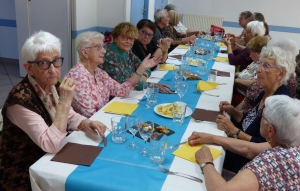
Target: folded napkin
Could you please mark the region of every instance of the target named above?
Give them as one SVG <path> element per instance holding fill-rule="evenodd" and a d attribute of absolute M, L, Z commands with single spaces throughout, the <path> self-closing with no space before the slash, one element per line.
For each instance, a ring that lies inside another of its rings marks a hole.
<path fill-rule="evenodd" d="M 217 57 L 212 59 L 216 60 L 214 61 L 223 62 L 229 62 L 228 58 L 226 57 Z"/>
<path fill-rule="evenodd" d="M 177 59 L 181 59 L 182 57 L 182 55 L 169 55 L 169 57 L 176 58 Z"/>
<path fill-rule="evenodd" d="M 195 153 L 204 145 L 191 146 L 187 143 L 183 145 L 175 151 L 172 154 L 179 157 L 195 163 L 197 164 L 196 158 L 195 157 Z M 209 147 L 211 153 L 213 157 L 213 161 L 214 160 L 223 153 L 219 150 L 211 147 Z"/>
<path fill-rule="evenodd" d="M 135 109 L 139 106 L 138 104 L 126 103 L 125 102 L 113 101 L 113 102 L 109 104 L 109 105 L 105 107 L 103 111 L 108 112 L 123 114 L 126 114 L 131 115 Z"/>
<path fill-rule="evenodd" d="M 160 70 L 173 70 L 178 68 L 178 66 L 171 65 L 167 64 L 160 64 L 159 67 Z"/>
<path fill-rule="evenodd" d="M 206 121 L 215 122 L 218 115 L 221 114 L 219 111 L 214 111 L 202 109 L 196 108 L 191 117 L 196 120 Z"/>
<path fill-rule="evenodd" d="M 199 60 L 195 59 L 191 59 L 193 60 L 190 60 L 189 65 L 194 66 L 198 66 L 198 62 L 201 60 L 197 59 Z"/>
<path fill-rule="evenodd" d="M 179 49 L 188 49 L 190 47 L 187 45 L 180 45 L 176 47 Z"/>
<path fill-rule="evenodd" d="M 218 85 L 218 83 L 213 82 L 209 82 L 201 80 L 200 80 L 197 85 L 197 90 L 202 91 L 206 91 L 215 89 Z"/>
<path fill-rule="evenodd" d="M 217 42 L 216 45 L 221 46 L 225 46 L 226 48 L 226 45 L 222 42 Z"/>
<path fill-rule="evenodd" d="M 74 143 L 69 142 L 50 160 L 53 161 L 67 163 L 71 164 L 80 165 L 90 166 L 93 162 L 94 160 L 99 154 L 102 151 L 103 147 L 92 146 L 90 145 L 85 145 Z"/>
<path fill-rule="evenodd" d="M 223 71 L 217 70 L 215 70 L 219 72 L 217 72 L 217 76 L 230 77 L 230 72 Z M 216 69 L 211 69 L 214 70 Z"/>

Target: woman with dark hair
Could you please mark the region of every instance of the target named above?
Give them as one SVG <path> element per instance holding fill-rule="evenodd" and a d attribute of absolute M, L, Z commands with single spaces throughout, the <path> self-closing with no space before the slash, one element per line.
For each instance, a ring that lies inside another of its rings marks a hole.
<path fill-rule="evenodd" d="M 141 60 L 145 60 L 144 59 L 149 53 L 153 56 L 160 55 L 162 55 L 162 59 L 161 59 L 160 63 L 162 63 L 167 59 L 168 55 L 168 49 L 170 48 L 171 40 L 168 38 L 159 39 L 156 43 L 152 39 L 155 33 L 156 29 L 156 27 L 154 23 L 150 20 L 146 19 L 141 19 L 137 24 L 138 33 L 138 37 L 135 41 L 132 48 L 132 52 Z M 150 69 L 153 70 L 157 67 L 156 66 L 152 68 Z"/>

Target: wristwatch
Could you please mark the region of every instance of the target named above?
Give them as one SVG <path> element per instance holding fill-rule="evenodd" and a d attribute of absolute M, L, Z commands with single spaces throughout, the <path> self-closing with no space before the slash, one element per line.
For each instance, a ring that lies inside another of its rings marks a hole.
<path fill-rule="evenodd" d="M 207 164 L 211 164 L 214 165 L 214 163 L 212 162 L 204 162 L 200 164 L 200 167 L 203 173 L 203 169 Z"/>
<path fill-rule="evenodd" d="M 241 130 L 239 129 L 237 133 L 234 135 L 233 134 L 233 138 L 237 139 Z"/>

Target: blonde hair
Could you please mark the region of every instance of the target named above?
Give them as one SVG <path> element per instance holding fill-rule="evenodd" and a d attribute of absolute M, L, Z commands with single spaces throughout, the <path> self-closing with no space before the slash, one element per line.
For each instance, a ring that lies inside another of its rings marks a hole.
<path fill-rule="evenodd" d="M 113 28 L 112 33 L 113 38 L 117 38 L 118 36 L 122 34 L 127 36 L 131 38 L 137 39 L 138 37 L 138 31 L 137 29 L 132 23 L 128 22 L 122 22 L 120 23 L 116 26 Z"/>
<path fill-rule="evenodd" d="M 169 24 L 175 26 L 177 25 L 179 21 L 180 15 L 177 11 L 171 10 L 168 12 L 169 16 L 170 19 Z"/>

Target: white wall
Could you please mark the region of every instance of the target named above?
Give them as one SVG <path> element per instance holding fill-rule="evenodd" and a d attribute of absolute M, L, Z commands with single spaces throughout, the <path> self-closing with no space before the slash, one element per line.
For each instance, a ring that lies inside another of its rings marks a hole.
<path fill-rule="evenodd" d="M 80 30 L 97 26 L 97 22 L 98 16 L 97 8 L 98 0 L 77 0 L 75 1 L 74 2 L 74 11 L 72 21 L 72 30 Z"/>
<path fill-rule="evenodd" d="M 179 0 L 169 0 L 169 2 L 177 6 L 179 12 L 184 13 L 191 13 L 207 15 L 215 15 L 224 17 L 224 21 L 238 22 L 238 17 L 240 12 L 248 10 L 252 12 L 260 12 L 264 14 L 266 21 L 269 25 L 279 26 L 292 27 L 300 28 L 300 21 L 299 23 L 300 13 L 299 9 L 300 5 L 300 0 L 253 0 L 249 1 L 233 0 L 191 0 L 187 1 Z M 274 38 L 280 37 L 283 38 L 290 38 L 296 41 L 300 48 L 300 33 L 292 33 L 282 32 L 270 31 L 270 35 Z M 232 32 L 240 35 L 241 29 L 230 27 L 224 27 L 227 32 Z"/>

